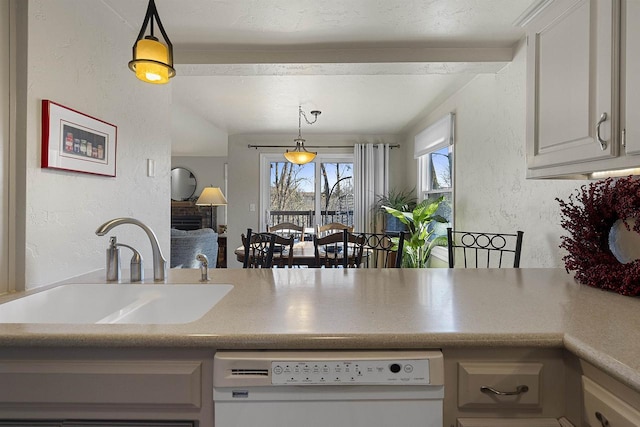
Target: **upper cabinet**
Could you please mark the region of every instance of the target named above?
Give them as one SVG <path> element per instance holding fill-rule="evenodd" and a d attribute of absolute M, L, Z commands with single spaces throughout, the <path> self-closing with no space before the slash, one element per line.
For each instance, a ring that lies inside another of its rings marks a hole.
<path fill-rule="evenodd" d="M 627 51 L 620 48 L 640 39 L 640 30 L 633 28 L 627 35 L 623 17 L 633 20 L 632 13 L 638 14 L 640 8 L 636 1 L 622 2 L 618 0 L 557 0 L 544 3 L 549 5 L 527 23 L 527 157 L 528 177 L 535 178 L 566 176 L 589 177 L 592 172 L 640 167 L 640 156 L 628 156 L 636 151 L 640 155 L 640 142 L 635 138 L 635 151 L 630 150 L 632 144 L 622 145 L 633 137 L 624 128 L 626 111 L 633 112 L 639 117 L 635 120 L 631 117 L 628 122 L 640 123 L 640 91 L 640 81 L 626 80 L 623 66 L 638 69 L 640 58 L 632 48 Z M 621 110 L 621 98 L 627 103 Z M 633 79 L 638 80 L 638 76 L 628 73 Z M 634 96 L 624 96 L 625 91 Z"/>
<path fill-rule="evenodd" d="M 623 82 L 622 99 L 622 107 L 623 111 L 622 122 L 624 148 L 627 154 L 640 154 L 640 54 L 638 47 L 640 40 L 640 3 L 636 0 L 631 0 L 623 3 L 623 36 L 622 77 Z"/>

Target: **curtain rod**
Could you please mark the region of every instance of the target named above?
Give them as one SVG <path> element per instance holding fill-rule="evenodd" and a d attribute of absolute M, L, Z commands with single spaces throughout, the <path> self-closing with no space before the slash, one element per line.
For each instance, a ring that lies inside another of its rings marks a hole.
<path fill-rule="evenodd" d="M 256 148 L 254 149 L 263 148 L 296 148 L 289 145 L 256 145 L 248 144 L 248 148 Z M 309 145 L 305 145 L 306 148 L 330 148 L 334 149 L 341 148 L 352 148 L 348 145 L 327 145 L 319 146 Z M 399 148 L 401 144 L 390 144 L 390 148 Z M 377 149 L 377 144 L 373 146 Z"/>

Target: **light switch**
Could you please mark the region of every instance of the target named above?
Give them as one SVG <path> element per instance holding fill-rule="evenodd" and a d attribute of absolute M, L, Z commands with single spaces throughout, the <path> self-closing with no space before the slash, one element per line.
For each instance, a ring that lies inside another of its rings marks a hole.
<path fill-rule="evenodd" d="M 147 159 L 147 176 L 150 177 L 155 177 L 155 161 L 152 159 Z"/>
<path fill-rule="evenodd" d="M 252 202 L 249 206 L 250 212 L 255 212 L 256 210 L 256 205 L 253 203 Z"/>

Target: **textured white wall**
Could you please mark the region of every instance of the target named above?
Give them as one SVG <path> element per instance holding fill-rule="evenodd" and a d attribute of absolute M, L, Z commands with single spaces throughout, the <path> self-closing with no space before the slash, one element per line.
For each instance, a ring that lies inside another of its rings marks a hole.
<path fill-rule="evenodd" d="M 26 144 L 26 157 L 24 169 L 26 183 L 25 286 L 31 288 L 61 280 L 104 267 L 108 237 L 97 237 L 94 232 L 98 225 L 112 218 L 124 216 L 135 217 L 150 226 L 158 235 L 165 258 L 169 258 L 170 200 L 170 86 L 149 85 L 138 80 L 126 66 L 139 28 L 130 28 L 102 2 L 75 0 L 30 0 L 21 2 L 21 13 L 28 13 L 28 63 L 23 111 L 17 112 L 25 124 L 26 140 L 17 142 Z M 117 125 L 117 178 L 112 178 L 40 168 L 41 132 L 41 99 L 48 99 Z M 147 271 L 153 266 L 150 245 L 144 231 L 134 226 L 119 226 L 111 232 L 120 242 L 132 245 L 142 253 Z M 146 177 L 146 159 L 155 159 L 155 177 Z M 123 266 L 127 268 L 130 252 L 122 248 Z"/>
<path fill-rule="evenodd" d="M 407 143 L 412 143 L 415 134 L 451 111 L 456 114 L 455 137 L 455 179 L 454 183 L 455 201 L 455 228 L 477 231 L 498 232 L 524 231 L 523 249 L 521 267 L 559 267 L 563 265 L 558 247 L 563 230 L 560 226 L 560 209 L 554 197 L 565 198 L 583 183 L 579 181 L 557 180 L 526 180 L 525 139 L 525 84 L 526 50 L 524 44 L 518 50 L 513 61 L 497 74 L 480 75 L 432 112 L 410 133 Z M 408 178 L 415 181 L 415 162 L 411 150 L 407 150 L 407 164 L 412 165 Z"/>

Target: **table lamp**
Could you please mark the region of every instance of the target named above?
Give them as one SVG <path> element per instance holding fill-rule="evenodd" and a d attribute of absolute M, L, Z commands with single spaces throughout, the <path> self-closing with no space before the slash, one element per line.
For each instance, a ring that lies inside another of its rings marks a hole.
<path fill-rule="evenodd" d="M 213 207 L 216 206 L 227 205 L 227 201 L 224 195 L 219 187 L 205 187 L 196 202 L 196 206 L 210 206 L 211 210 L 211 227 L 215 232 L 216 225 L 213 218 Z"/>

